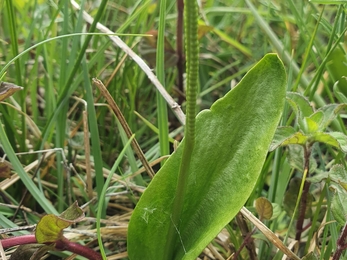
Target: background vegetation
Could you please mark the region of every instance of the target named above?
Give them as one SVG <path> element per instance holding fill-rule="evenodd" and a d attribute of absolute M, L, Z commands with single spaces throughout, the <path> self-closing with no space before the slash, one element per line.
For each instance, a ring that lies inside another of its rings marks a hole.
<path fill-rule="evenodd" d="M 105 180 L 128 139 L 118 121 L 97 88 L 92 82 L 92 78 L 98 78 L 104 82 L 135 136 L 147 159 L 156 171 L 183 136 L 183 126 L 167 106 L 158 100 L 159 94 L 142 69 L 105 35 L 77 35 L 55 39 L 62 35 L 88 32 L 94 28 L 83 19 L 83 13 L 71 5 L 69 1 L 10 1 L 0 1 L 0 56 L 3 80 L 25 88 L 1 104 L 0 111 L 4 131 L 0 131 L 0 141 L 12 164 L 11 178 L 2 177 L 0 184 L 0 226 L 7 228 L 35 225 L 44 213 L 61 213 L 76 200 L 86 213 L 86 219 L 68 231 L 68 238 L 97 248 L 95 217 L 99 211 L 104 225 L 98 232 L 102 236 L 108 259 L 126 259 L 126 243 L 127 225 L 133 209 L 141 194 L 151 179 L 132 149 L 128 148 L 125 156 L 114 174 L 102 207 L 96 197 L 101 194 Z M 209 108 L 213 102 L 229 91 L 256 62 L 269 52 L 277 52 L 286 66 L 288 78 L 288 91 L 303 93 L 316 109 L 338 101 L 332 90 L 337 80 L 341 93 L 347 94 L 345 45 L 344 40 L 346 21 L 344 5 L 323 5 L 306 1 L 229 1 L 207 0 L 200 3 L 200 53 L 198 110 Z M 304 244 L 292 244 L 296 230 L 287 228 L 292 218 L 288 213 L 295 206 L 296 198 L 283 201 L 295 177 L 302 177 L 302 173 L 294 167 L 287 149 L 280 148 L 269 154 L 257 186 L 247 204 L 252 211 L 255 199 L 265 197 L 276 206 L 276 220 L 264 222 L 273 232 L 282 237 L 288 236 L 287 245 L 300 256 L 318 247 L 320 259 L 327 259 L 335 251 L 340 230 L 331 213 L 329 205 L 332 194 L 326 182 L 319 182 L 311 187 L 315 225 L 301 237 Z M 175 66 L 177 13 L 176 1 L 168 1 L 166 9 L 166 43 L 160 43 L 165 54 L 166 66 L 155 67 L 155 37 L 147 38 L 143 35 L 158 29 L 160 1 L 109 1 L 104 12 L 98 12 L 99 1 L 81 1 L 84 10 L 112 31 L 118 33 L 123 41 L 146 60 L 155 73 L 161 71 L 168 92 L 185 110 L 184 95 L 178 85 L 179 74 Z M 206 259 L 227 259 L 243 245 L 244 237 L 254 228 L 249 224 L 245 230 L 242 226 L 243 221 L 235 218 L 200 256 Z M 327 171 L 336 163 L 344 164 L 344 154 L 328 146 L 320 145 L 315 151 L 313 160 L 317 162 L 317 169 L 312 175 Z M 275 247 L 258 231 L 253 234 L 259 259 L 280 258 L 275 253 Z M 290 108 L 286 105 L 280 125 L 296 125 Z M 346 133 L 343 115 L 328 130 Z M 249 251 L 243 249 L 237 259 L 250 259 Z M 169 136 L 159 137 L 158 130 L 167 126 Z M 59 259 L 67 254 L 54 252 L 50 257 Z M 29 50 L 34 45 L 48 39 L 52 40 Z M 158 116 L 161 112 L 164 116 L 158 126 Z M 9 154 L 10 146 L 17 155 Z M 16 230 L 15 234 L 28 232 Z M 307 221 L 308 228 L 313 224 Z M 18 59 L 11 61 L 20 53 Z"/>

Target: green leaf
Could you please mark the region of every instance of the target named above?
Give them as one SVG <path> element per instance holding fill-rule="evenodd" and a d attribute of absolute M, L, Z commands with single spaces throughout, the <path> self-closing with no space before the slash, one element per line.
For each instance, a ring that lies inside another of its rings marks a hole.
<path fill-rule="evenodd" d="M 299 93 L 295 92 L 287 92 L 286 97 L 287 101 L 290 105 L 296 114 L 298 118 L 309 117 L 314 112 L 313 108 L 310 104 L 309 100 L 306 97 Z"/>
<path fill-rule="evenodd" d="M 313 252 L 310 252 L 302 258 L 300 259 L 303 260 L 317 260 L 319 259 L 317 255 Z"/>
<path fill-rule="evenodd" d="M 318 132 L 313 135 L 311 140 L 313 141 L 320 142 L 330 145 L 339 149 L 345 153 L 347 153 L 347 136 L 340 132 L 328 132 L 330 133 L 324 132 Z"/>
<path fill-rule="evenodd" d="M 280 205 L 276 203 L 272 203 L 273 213 L 272 218 L 271 216 L 271 220 L 273 220 L 279 217 L 282 212 L 282 209 Z"/>
<path fill-rule="evenodd" d="M 339 224 L 339 225 L 344 226 L 346 222 L 347 210 L 347 194 L 343 188 L 339 186 L 331 186 L 329 187 L 335 189 L 335 191 L 334 195 L 332 199 L 331 207 L 331 211 L 335 219 Z"/>
<path fill-rule="evenodd" d="M 321 127 L 324 116 L 324 113 L 321 111 L 317 111 L 309 117 L 305 117 L 301 122 L 300 126 L 302 127 L 301 129 L 307 134 L 311 134 L 317 132 L 319 129 L 320 131 L 320 125 Z"/>
<path fill-rule="evenodd" d="M 72 223 L 75 223 L 82 220 L 84 217 L 85 216 L 83 211 L 78 205 L 77 201 L 76 201 L 63 212 L 60 214 L 60 218 L 67 220 L 68 220 Z"/>
<path fill-rule="evenodd" d="M 346 77 L 343 77 L 343 78 L 335 83 L 333 87 L 333 91 L 335 96 L 341 104 L 342 103 L 347 103 L 347 97 L 344 95 L 339 86 L 341 83 L 341 82 L 345 84 L 346 85 L 347 85 L 347 81 Z M 347 87 L 346 88 L 347 90 Z"/>
<path fill-rule="evenodd" d="M 290 126 L 286 126 L 288 127 L 278 127 L 276 131 L 275 135 L 270 146 L 269 151 L 272 151 L 281 146 L 284 146 L 290 144 L 296 144 L 303 145 L 307 142 L 309 137 L 300 132 L 296 132 L 294 128 Z"/>
<path fill-rule="evenodd" d="M 323 112 L 324 116 L 322 121 L 321 121 L 319 129 L 320 131 L 324 131 L 329 124 L 334 120 L 339 112 L 343 109 L 347 107 L 347 104 L 329 104 L 319 109 L 317 112 Z"/>
<path fill-rule="evenodd" d="M 40 222 L 37 225 L 36 231 L 35 232 L 35 236 L 37 240 L 38 243 L 45 243 L 54 242 L 61 239 L 62 237 L 62 233 L 63 229 L 67 228 L 71 223 L 68 221 L 61 219 L 57 216 L 52 214 L 48 214 L 41 218 Z"/>
<path fill-rule="evenodd" d="M 317 183 L 322 182 L 322 181 L 327 179 L 329 176 L 328 172 L 323 172 L 323 171 L 311 177 L 306 178 L 306 180 L 312 183 Z"/>
<path fill-rule="evenodd" d="M 173 226 L 171 221 L 173 198 L 175 192 L 180 162 L 185 140 L 170 157 L 154 178 L 142 196 L 134 211 L 129 224 L 128 233 L 128 248 L 129 258 L 133 260 L 142 259 L 195 259 L 199 254 L 218 233 L 237 213 L 246 201 L 253 189 L 263 165 L 270 144 L 280 118 L 285 98 L 285 88 L 286 82 L 283 64 L 275 54 L 265 56 L 254 68 L 250 70 L 239 84 L 224 97 L 213 104 L 210 110 L 204 110 L 196 117 L 196 143 L 194 148 L 184 205 L 179 227 L 174 227 L 177 232 L 170 247 L 174 255 L 166 255 L 165 251 L 168 231 Z"/>
<path fill-rule="evenodd" d="M 347 173 L 345 169 L 342 165 L 335 165 L 330 169 L 329 174 L 329 176 L 331 180 L 332 181 L 339 185 L 346 191 L 347 191 L 346 187 L 347 185 Z"/>
<path fill-rule="evenodd" d="M 79 221 L 85 216 L 81 208 L 79 208 L 77 202 L 75 202 L 59 216 L 51 214 L 43 216 L 37 225 L 35 233 L 35 236 L 38 243 L 43 243 L 54 242 L 61 239 L 63 230 L 64 229 L 70 226 L 70 225 Z"/>

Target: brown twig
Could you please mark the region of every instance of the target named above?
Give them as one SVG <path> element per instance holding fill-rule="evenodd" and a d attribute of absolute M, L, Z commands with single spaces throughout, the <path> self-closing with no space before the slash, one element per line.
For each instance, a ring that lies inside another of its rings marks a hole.
<path fill-rule="evenodd" d="M 238 255 L 239 255 L 244 247 L 246 247 L 249 253 L 249 259 L 253 260 L 257 260 L 257 256 L 254 243 L 252 236 L 256 230 L 257 229 L 249 230 L 249 229 L 245 220 L 240 212 L 236 215 L 236 218 L 235 218 L 237 222 L 243 237 L 244 237 L 244 240 L 242 244 L 235 254 L 234 253 L 233 259 L 237 260 Z"/>
<path fill-rule="evenodd" d="M 93 78 L 93 83 L 97 86 L 104 97 L 108 103 L 114 113 L 122 126 L 128 138 L 130 138 L 133 134 L 123 115 L 120 110 L 116 103 L 104 85 L 101 80 Z M 153 170 L 148 163 L 138 143 L 135 138 L 134 138 L 132 142 L 132 146 L 135 152 L 139 158 L 146 170 L 148 174 L 151 178 L 153 178 L 155 174 Z"/>

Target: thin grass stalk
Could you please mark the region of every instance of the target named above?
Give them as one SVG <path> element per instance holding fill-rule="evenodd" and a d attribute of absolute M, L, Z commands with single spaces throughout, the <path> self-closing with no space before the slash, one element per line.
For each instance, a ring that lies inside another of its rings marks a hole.
<path fill-rule="evenodd" d="M 88 120 L 90 126 L 90 130 L 92 146 L 91 154 L 92 154 L 94 161 L 94 167 L 96 179 L 96 188 L 99 201 L 104 198 L 100 196 L 104 185 L 103 170 L 103 163 L 101 149 L 100 139 L 99 134 L 96 114 L 94 104 L 94 99 L 91 84 L 89 79 L 87 62 L 85 58 L 82 63 L 83 70 L 84 76 L 84 85 L 86 93 L 87 106 Z M 98 209 L 102 209 L 102 215 L 103 219 L 106 215 L 106 208 L 100 208 Z"/>
<path fill-rule="evenodd" d="M 62 158 L 60 152 L 57 155 L 57 160 L 56 164 L 57 168 L 57 181 L 58 185 L 57 198 L 58 203 L 57 207 L 59 212 L 61 212 L 64 210 L 65 202 L 65 195 L 64 189 L 65 185 L 64 170 L 63 166 L 61 163 Z M 65 138 L 66 134 L 66 128 L 67 114 L 68 106 L 64 106 L 61 110 L 57 117 L 57 122 L 59 122 L 56 126 L 56 130 L 55 147 L 64 147 Z M 61 95 L 63 91 L 63 87 L 67 79 L 67 58 L 68 42 L 68 38 L 62 38 L 62 46 L 60 68 L 59 83 L 58 94 Z M 62 11 L 64 19 L 62 25 L 62 34 L 67 34 L 69 26 L 69 2 L 64 0 L 64 4 L 62 7 Z"/>
<path fill-rule="evenodd" d="M 62 94 L 60 96 L 57 105 L 57 109 L 59 109 L 64 105 L 67 100 L 68 93 L 72 93 L 70 88 L 75 75 L 80 66 L 79 65 L 88 46 L 88 44 L 92 36 L 99 33 L 83 33 L 86 35 L 86 39 L 77 57 L 72 70 L 63 88 Z M 104 8 L 105 8 L 107 1 L 108 0 L 104 0 L 101 4 L 98 10 L 98 12 L 95 19 L 90 28 L 90 32 L 94 32 L 98 19 L 100 19 Z M 75 35 L 83 35 L 80 33 L 75 33 L 73 34 L 56 37 L 55 39 L 67 37 Z M 50 128 L 48 123 L 45 129 Z M 53 121 L 51 120 L 53 116 L 53 115 L 51 115 L 51 117 L 49 121 Z M 47 42 L 45 41 L 40 43 L 41 44 L 45 42 Z M 48 39 L 50 40 L 46 40 L 49 41 L 52 39 Z"/>
<path fill-rule="evenodd" d="M 331 209 L 333 196 L 332 192 L 328 188 L 327 191 L 327 197 L 326 195 L 327 203 L 326 223 L 331 222 L 327 227 L 328 228 L 324 228 L 324 232 L 323 239 L 321 244 L 322 248 L 322 255 L 329 256 L 321 259 L 329 259 L 333 250 L 332 246 L 333 244 L 334 249 L 336 249 L 337 241 L 339 236 L 338 231 L 339 229 L 337 225 L 338 225 L 335 219 L 332 214 L 332 210 Z M 327 187 L 331 186 L 330 185 L 330 181 L 328 184 L 327 182 Z M 329 245 L 328 243 L 327 241 L 329 241 Z"/>
<path fill-rule="evenodd" d="M 139 169 L 137 165 L 136 159 L 134 155 L 134 151 L 133 151 L 130 146 L 126 151 L 127 159 L 129 162 L 130 168 L 132 173 L 137 172 Z M 129 139 L 121 124 L 116 115 L 115 114 L 116 122 L 120 135 L 123 145 L 125 145 Z M 137 185 L 146 186 L 147 186 L 146 182 L 143 179 L 141 174 L 134 176 L 134 180 Z M 111 107 L 110 110 L 111 111 L 112 111 Z"/>
<path fill-rule="evenodd" d="M 69 97 L 69 91 L 74 79 L 77 72 L 80 67 L 80 64 L 85 54 L 87 48 L 93 35 L 87 34 L 86 38 L 78 55 L 75 61 L 74 66 L 67 79 L 64 85 L 58 100 L 57 105 L 56 111 L 51 115 L 45 128 L 43 132 L 43 141 L 41 145 L 42 146 L 44 142 L 47 138 L 51 128 L 52 128 L 54 121 L 53 119 L 62 111 Z M 96 151 L 93 151 L 94 156 L 97 156 L 95 163 L 96 181 L 96 189 L 98 196 L 100 196 L 104 183 L 102 172 L 102 168 L 101 151 L 99 156 L 97 150 L 100 150 L 100 146 Z M 94 32 L 96 28 L 97 23 L 100 19 L 106 7 L 108 0 L 103 0 L 100 4 L 98 11 L 92 24 L 91 24 L 89 32 Z M 91 117 L 91 111 L 88 111 L 88 112 Z M 87 78 L 90 77 L 86 73 Z M 95 142 L 99 143 L 99 139 Z M 102 215 L 105 216 L 106 212 Z M 93 107 L 94 106 L 88 106 Z"/>
<path fill-rule="evenodd" d="M 180 167 L 177 185 L 173 203 L 172 218 L 173 225 L 170 225 L 166 247 L 167 259 L 171 259 L 174 253 L 172 252 L 174 240 L 179 232 L 180 228 L 180 221 L 179 221 L 184 205 L 184 197 L 186 192 L 189 175 L 189 169 L 195 143 L 195 126 L 196 104 L 198 81 L 199 44 L 198 39 L 198 7 L 196 1 L 186 0 L 184 8 L 185 45 L 186 47 L 187 89 L 186 100 L 187 98 L 186 115 L 185 142 Z"/>
<path fill-rule="evenodd" d="M 156 67 L 157 77 L 159 81 L 165 89 L 165 85 L 164 50 L 164 39 L 165 29 L 166 7 L 166 0 L 160 0 L 160 13 L 158 33 L 157 38 Z M 168 134 L 169 136 L 168 129 L 168 112 L 166 103 L 164 99 L 161 95 L 159 91 L 156 92 L 157 98 L 157 103 L 158 123 L 159 135 L 160 155 L 163 156 L 169 154 L 169 145 Z M 165 161 L 161 161 L 161 165 L 163 165 Z"/>
<path fill-rule="evenodd" d="M 291 56 L 288 53 L 284 48 L 283 45 L 276 35 L 269 26 L 260 15 L 253 5 L 249 0 L 245 0 L 251 11 L 259 25 L 264 31 L 267 35 L 269 39 L 277 51 L 279 55 L 285 64 L 292 67 L 293 73 L 297 76 L 300 70 L 296 62 L 292 60 Z M 313 98 L 319 107 L 323 106 L 326 104 L 324 100 L 321 96 L 316 93 L 315 93 Z M 310 83 L 308 79 L 304 74 L 300 79 L 300 83 L 303 89 L 307 89 L 309 87 Z"/>
<path fill-rule="evenodd" d="M 16 23 L 13 2 L 12 0 L 6 0 L 6 6 L 8 17 L 8 23 L 10 32 L 11 46 L 12 54 L 14 57 L 18 55 L 19 51 L 18 43 L 17 30 L 16 28 L 18 27 Z M 25 142 L 26 138 L 26 129 L 25 118 L 21 116 L 21 124 L 22 138 L 16 139 L 20 146 L 20 151 L 26 151 L 26 146 Z M 21 65 L 19 60 L 16 60 L 14 69 L 15 71 L 16 85 L 23 86 Z M 25 90 L 20 96 L 20 105 L 25 112 Z M 7 134 L 10 135 L 11 132 L 9 124 L 12 124 L 12 120 L 8 121 L 5 121 L 5 128 Z M 15 145 L 15 140 L 11 140 L 12 145 Z M 8 112 L 6 108 L 4 108 L 6 112 Z"/>
<path fill-rule="evenodd" d="M 320 195 L 319 200 L 316 207 L 315 213 L 312 219 L 312 224 L 309 231 L 307 238 L 307 241 L 312 241 L 313 237 L 313 235 L 316 231 L 316 227 L 319 222 L 318 223 L 319 214 L 320 216 L 322 206 L 325 199 L 326 192 L 327 188 L 327 185 L 324 185 L 324 187 Z M 304 255 L 306 255 L 308 252 L 311 243 L 307 243 L 305 247 Z"/>
<path fill-rule="evenodd" d="M 122 33 L 131 26 L 132 22 L 136 20 L 142 14 L 148 10 L 148 6 L 152 3 L 152 0 L 148 0 L 145 2 L 140 6 L 139 6 L 142 2 L 144 0 L 139 0 L 134 6 L 133 4 L 132 10 L 134 10 L 134 12 L 128 16 L 128 19 L 117 29 L 117 33 Z M 158 4 L 162 4 L 161 0 Z"/>
<path fill-rule="evenodd" d="M 327 59 L 331 53 L 332 50 L 336 48 L 336 44 L 333 45 L 336 35 L 336 29 L 337 31 L 339 17 L 342 11 L 342 8 L 339 8 L 338 12 L 337 12 L 334 24 L 331 33 L 330 31 L 330 36 L 326 51 L 326 53 L 324 59 L 316 73 L 315 78 L 317 80 L 312 79 L 310 86 L 306 89 L 305 94 L 305 95 L 309 94 L 309 100 L 312 100 L 313 96 L 316 92 L 319 83 L 323 76 L 323 69 L 325 68 L 325 64 Z M 343 39 L 339 38 L 341 39 L 337 39 L 337 43 L 338 43 Z"/>
<path fill-rule="evenodd" d="M 31 194 L 42 208 L 44 209 L 46 213 L 50 214 L 54 214 L 58 215 L 58 212 L 53 206 L 39 190 L 31 179 L 26 172 L 25 172 L 21 163 L 14 152 L 12 147 L 8 140 L 7 136 L 1 123 L 0 125 L 0 142 L 5 152 L 12 164 L 13 168 L 17 173 L 26 187 L 30 192 Z"/>
<path fill-rule="evenodd" d="M 101 226 L 102 210 L 105 206 L 104 204 L 104 200 L 106 193 L 108 187 L 112 179 L 113 175 L 115 172 L 124 156 L 127 149 L 130 145 L 134 138 L 134 134 L 128 141 L 125 145 L 114 164 L 111 169 L 109 174 L 105 182 L 105 184 L 102 190 L 101 195 L 99 198 L 99 202 L 97 215 L 96 219 L 97 235 L 100 251 L 103 258 L 103 259 L 107 259 L 107 258 L 103 245 L 101 234 L 101 229 L 100 231 Z"/>
<path fill-rule="evenodd" d="M 91 169 L 90 154 L 90 149 L 89 134 L 88 119 L 88 115 L 87 111 L 83 111 L 83 120 L 84 140 L 85 155 L 86 169 L 86 174 L 87 192 L 89 200 L 92 200 L 93 196 L 93 186 Z"/>
<path fill-rule="evenodd" d="M 320 15 L 315 27 L 315 28 L 310 38 L 310 40 L 305 52 L 304 59 L 302 63 L 301 67 L 297 76 L 296 79 L 295 83 L 292 89 L 293 92 L 296 92 L 298 88 L 300 81 L 301 78 L 305 70 L 307 62 L 308 62 L 309 54 L 311 53 L 314 42 L 314 40 L 317 34 L 319 25 L 324 11 L 324 6 L 323 8 Z"/>

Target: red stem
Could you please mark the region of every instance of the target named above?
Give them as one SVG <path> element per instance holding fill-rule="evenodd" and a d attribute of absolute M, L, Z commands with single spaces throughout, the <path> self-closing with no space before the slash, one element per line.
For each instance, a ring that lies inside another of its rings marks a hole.
<path fill-rule="evenodd" d="M 15 236 L 13 237 L 2 239 L 0 241 L 1 242 L 4 249 L 19 245 L 30 244 L 37 243 L 37 241 L 35 237 L 35 235 L 31 234 L 29 235 Z"/>
<path fill-rule="evenodd" d="M 337 241 L 337 248 L 333 256 L 333 260 L 339 260 L 341 256 L 343 251 L 347 248 L 346 240 L 347 236 L 347 226 L 346 228 L 347 223 L 345 223 L 345 225 L 342 230 L 341 233 L 341 234 Z"/>
<path fill-rule="evenodd" d="M 94 260 L 102 260 L 102 256 L 98 253 L 96 252 L 92 249 L 88 247 L 82 245 L 78 243 L 75 243 L 70 241 L 64 237 L 60 240 L 56 241 L 55 248 L 62 251 L 69 251 L 78 255 L 86 257 L 87 259 Z"/>
<path fill-rule="evenodd" d="M 88 259 L 95 260 L 102 260 L 102 256 L 98 253 L 93 250 L 92 249 L 77 243 L 72 242 L 67 239 L 63 236 L 62 239 L 55 242 L 55 249 L 62 251 L 69 251 L 78 255 L 83 256 Z M 27 244 L 37 244 L 37 241 L 34 234 L 29 234 L 31 235 L 16 236 L 8 238 L 2 239 L 0 241 L 4 249 L 6 249 L 15 246 Z"/>

